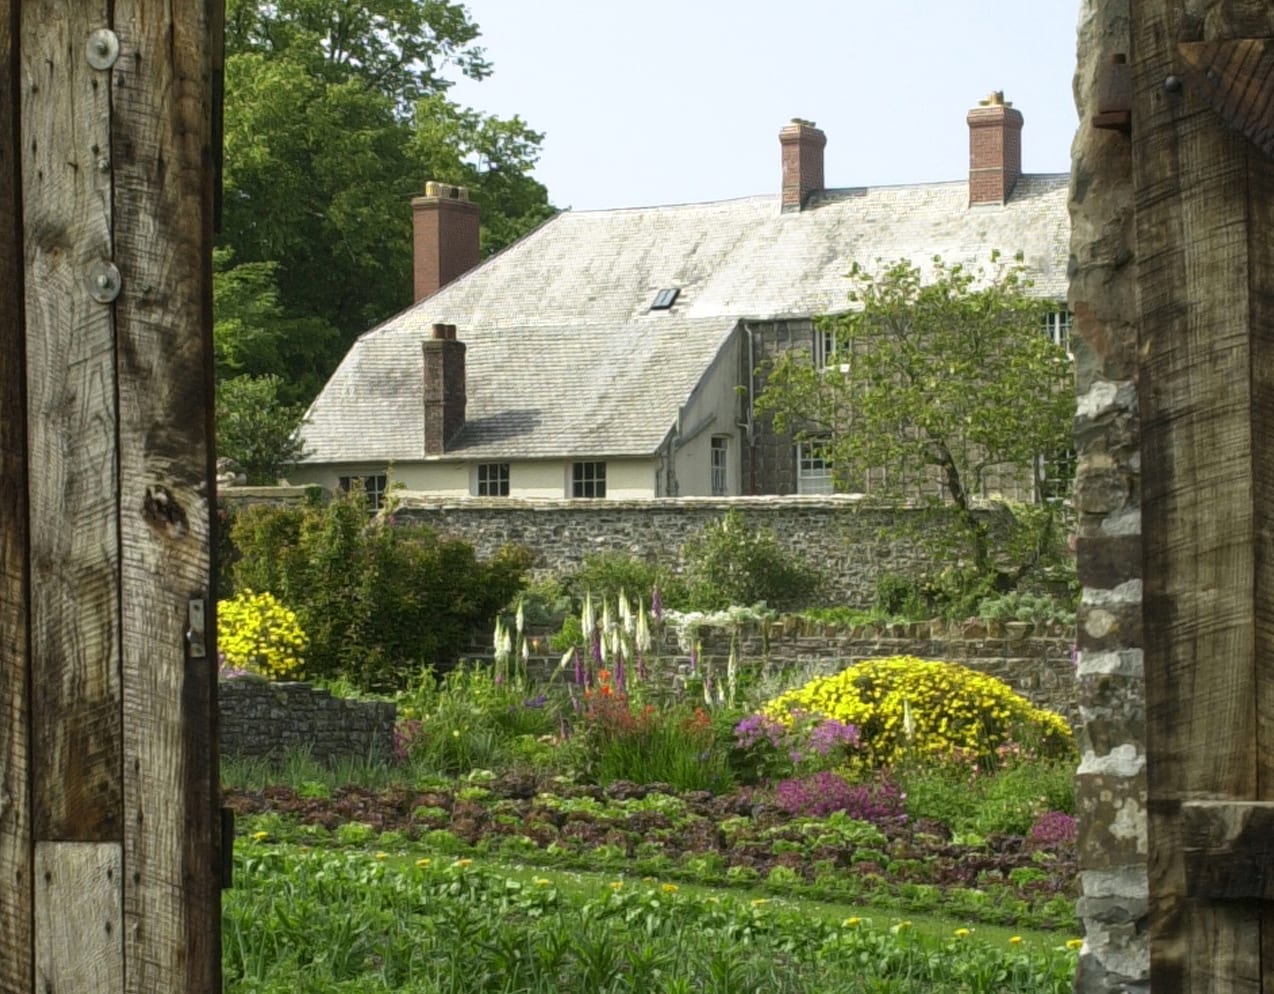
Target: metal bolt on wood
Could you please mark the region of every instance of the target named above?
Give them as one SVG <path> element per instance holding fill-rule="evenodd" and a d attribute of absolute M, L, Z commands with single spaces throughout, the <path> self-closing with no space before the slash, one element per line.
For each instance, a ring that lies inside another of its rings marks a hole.
<path fill-rule="evenodd" d="M 98 70 L 106 70 L 113 67 L 118 58 L 120 48 L 118 37 L 112 30 L 103 28 L 94 31 L 90 34 L 87 45 L 87 59 L 91 67 Z"/>

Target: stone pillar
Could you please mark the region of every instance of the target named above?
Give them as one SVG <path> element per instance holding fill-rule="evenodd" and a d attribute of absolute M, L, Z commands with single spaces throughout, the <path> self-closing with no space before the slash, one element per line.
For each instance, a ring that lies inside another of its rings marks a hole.
<path fill-rule="evenodd" d="M 1131 142 L 1120 130 L 1094 127 L 1100 76 L 1116 55 L 1129 53 L 1128 0 L 1082 0 L 1075 90 L 1080 122 L 1073 149 L 1070 210 L 1072 220 L 1070 306 L 1073 313 L 1077 396 L 1076 441 L 1078 460 L 1075 500 L 1078 522 L 1077 554 L 1082 596 L 1077 622 L 1081 762 L 1076 781 L 1082 895 L 1078 907 L 1085 935 L 1075 986 L 1077 994 L 1146 993 L 1149 989 L 1148 892 L 1141 566 L 1140 451 L 1136 374 L 1137 304 Z"/>

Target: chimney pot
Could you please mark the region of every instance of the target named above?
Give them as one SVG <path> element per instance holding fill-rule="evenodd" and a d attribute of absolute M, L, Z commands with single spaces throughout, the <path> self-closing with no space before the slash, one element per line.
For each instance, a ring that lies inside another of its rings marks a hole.
<path fill-rule="evenodd" d="M 476 266 L 479 261 L 479 209 L 477 204 L 469 200 L 468 188 L 430 180 L 426 183 L 424 196 L 413 198 L 414 300 L 418 302 Z"/>
<path fill-rule="evenodd" d="M 792 118 L 790 123 L 781 130 L 779 136 L 782 152 L 782 167 L 781 208 L 784 213 L 803 210 L 811 194 L 824 190 L 824 148 L 826 144 L 826 135 L 811 121 L 799 118 Z"/>
<path fill-rule="evenodd" d="M 1021 133 L 1024 117 L 1004 99 L 1003 91 L 994 91 L 967 114 L 970 146 L 969 204 L 1003 204 L 1008 200 L 1021 173 Z"/>

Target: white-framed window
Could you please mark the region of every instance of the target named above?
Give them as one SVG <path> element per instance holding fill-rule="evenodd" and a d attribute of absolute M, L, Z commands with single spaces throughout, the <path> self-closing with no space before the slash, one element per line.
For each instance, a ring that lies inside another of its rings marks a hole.
<path fill-rule="evenodd" d="M 606 498 L 606 463 L 598 461 L 574 462 L 572 469 L 572 485 L 571 496 L 577 498 Z"/>
<path fill-rule="evenodd" d="M 509 463 L 490 463 L 488 464 L 478 464 L 475 471 L 475 487 L 474 492 L 476 496 L 493 497 L 509 497 Z"/>
<path fill-rule="evenodd" d="M 813 333 L 813 346 L 812 355 L 814 367 L 819 370 L 825 369 L 833 362 L 834 358 L 843 346 L 835 328 L 829 327 L 819 327 L 815 325 Z"/>
<path fill-rule="evenodd" d="M 796 447 L 797 481 L 797 494 L 830 494 L 835 492 L 829 439 L 812 439 L 798 443 Z"/>
<path fill-rule="evenodd" d="M 379 510 L 384 504 L 384 499 L 387 488 L 387 475 L 340 476 L 339 480 L 341 491 L 348 492 L 357 486 L 361 486 L 368 504 L 369 511 L 374 512 Z"/>
<path fill-rule="evenodd" d="M 1057 310 L 1051 311 L 1044 315 L 1044 330 L 1051 341 L 1065 350 L 1068 356 L 1073 356 L 1070 343 L 1072 324 L 1072 313 L 1062 304 Z"/>
<path fill-rule="evenodd" d="M 718 435 L 711 438 L 711 493 L 715 496 L 722 496 L 728 494 L 728 450 L 729 436 Z"/>
<path fill-rule="evenodd" d="M 1049 456 L 1040 456 L 1037 461 L 1037 495 L 1040 502 L 1059 502 L 1069 499 L 1073 485 L 1076 471 L 1077 457 L 1075 450 L 1067 449 Z"/>

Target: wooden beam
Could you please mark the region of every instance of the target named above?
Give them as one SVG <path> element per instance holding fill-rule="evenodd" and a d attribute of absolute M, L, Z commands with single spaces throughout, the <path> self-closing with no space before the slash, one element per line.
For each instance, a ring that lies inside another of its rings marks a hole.
<path fill-rule="evenodd" d="M 126 284 L 117 306 L 120 504 L 124 741 L 126 991 L 138 994 L 163 990 L 220 991 L 219 791 L 215 729 L 216 669 L 213 605 L 206 603 L 204 639 L 187 641 L 191 600 L 206 602 L 211 590 L 209 549 L 215 479 L 212 437 L 211 247 L 213 214 L 212 83 L 214 45 L 209 31 L 220 22 L 218 2 L 175 4 L 150 0 L 114 0 L 114 17 L 122 51 L 113 76 L 111 153 L 115 192 L 114 237 L 116 259 Z"/>
<path fill-rule="evenodd" d="M 1266 773 L 1270 743 L 1258 741 L 1272 645 L 1264 626 L 1274 564 L 1263 529 L 1270 490 L 1261 491 L 1264 441 L 1273 430 L 1263 370 L 1274 357 L 1257 329 L 1274 277 L 1255 242 L 1269 238 L 1260 201 L 1268 196 L 1267 161 L 1223 123 L 1212 107 L 1171 80 L 1185 72 L 1177 43 L 1267 34 L 1274 11 L 1257 0 L 1206 0 L 1207 16 L 1190 17 L 1175 0 L 1142 0 L 1131 5 L 1133 88 L 1132 126 L 1140 317 L 1144 564 L 1151 912 L 1151 987 L 1180 994 L 1255 992 L 1262 990 L 1262 919 L 1253 905 L 1197 902 L 1188 897 L 1182 804 L 1206 799 L 1263 800 L 1274 785 Z"/>
<path fill-rule="evenodd" d="M 116 513 L 116 391 L 112 308 L 91 295 L 100 267 L 112 258 L 110 173 L 99 162 L 109 155 L 109 73 L 91 67 L 85 55 L 90 32 L 108 23 L 105 0 L 84 3 L 44 1 L 21 4 L 22 119 L 28 397 L 30 534 L 32 583 L 32 646 L 33 740 L 38 741 L 33 774 L 35 838 L 45 840 L 118 841 L 122 834 L 119 645 L 119 540 Z"/>
<path fill-rule="evenodd" d="M 36 897 L 35 936 L 36 955 L 36 984 L 32 991 L 74 994 L 92 992 L 112 994 L 124 988 L 124 967 L 120 880 L 122 876 L 120 843 L 42 842 L 35 845 Z"/>
<path fill-rule="evenodd" d="M 1231 900 L 1274 901 L 1274 802 L 1188 801 L 1181 808 L 1183 849 L 1188 897 L 1200 900 Z"/>
<path fill-rule="evenodd" d="M 1209 42 L 1185 42 L 1177 45 L 1183 61 L 1183 72 L 1195 91 L 1214 108 L 1229 127 L 1243 134 L 1267 155 L 1274 156 L 1274 39 L 1243 38 Z"/>
<path fill-rule="evenodd" d="M 0 117 L 0 285 L 9 291 L 0 294 L 0 994 L 23 994 L 34 989 L 32 849 L 28 779 L 30 752 L 28 697 L 28 600 L 26 474 L 25 341 L 22 308 L 23 276 L 20 155 L 17 110 L 19 103 L 18 41 L 19 33 L 18 0 L 0 0 Z"/>

